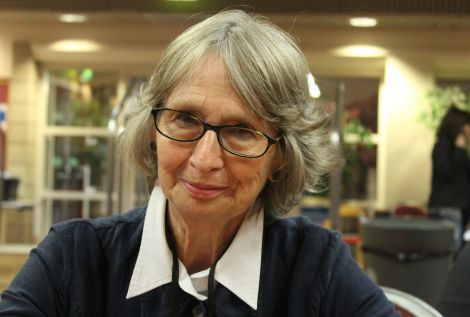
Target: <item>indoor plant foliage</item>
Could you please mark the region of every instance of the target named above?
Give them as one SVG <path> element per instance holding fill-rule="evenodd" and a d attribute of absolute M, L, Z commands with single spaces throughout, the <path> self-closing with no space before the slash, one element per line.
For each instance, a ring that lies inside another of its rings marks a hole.
<path fill-rule="evenodd" d="M 419 114 L 419 121 L 432 130 L 437 131 L 439 124 L 451 105 L 455 105 L 459 109 L 470 112 L 470 99 L 468 95 L 464 93 L 460 87 L 456 86 L 449 86 L 445 87 L 437 87 L 427 93 L 428 107 Z"/>

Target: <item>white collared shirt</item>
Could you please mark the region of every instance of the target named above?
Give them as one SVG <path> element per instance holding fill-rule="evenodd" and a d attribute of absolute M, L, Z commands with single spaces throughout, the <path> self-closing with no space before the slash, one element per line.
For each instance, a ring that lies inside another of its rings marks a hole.
<path fill-rule="evenodd" d="M 248 214 L 244 219 L 237 233 L 229 247 L 217 263 L 214 276 L 215 280 L 223 285 L 255 310 L 257 309 L 258 296 L 261 262 L 262 242 L 264 219 L 263 212 L 253 214 Z M 132 276 L 126 298 L 131 298 L 147 292 L 160 286 L 172 282 L 172 253 L 167 244 L 165 230 L 165 213 L 166 199 L 160 187 L 156 186 L 153 190 L 149 201 L 145 218 L 141 243 L 139 252 Z M 197 292 L 186 269 L 181 261 L 179 261 L 179 286 L 186 292 L 201 300 L 205 300 L 206 296 Z M 191 275 L 196 280 L 202 276 L 202 281 L 206 280 L 208 269 Z"/>

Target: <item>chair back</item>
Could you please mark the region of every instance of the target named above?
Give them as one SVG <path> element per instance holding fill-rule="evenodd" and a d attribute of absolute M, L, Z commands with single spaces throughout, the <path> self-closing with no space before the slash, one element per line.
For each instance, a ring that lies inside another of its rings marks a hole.
<path fill-rule="evenodd" d="M 394 211 L 395 216 L 399 216 L 399 217 L 403 216 L 422 217 L 426 217 L 426 215 L 425 211 L 422 207 L 415 205 L 403 204 L 399 204 L 395 209 L 395 213 Z"/>
<path fill-rule="evenodd" d="M 446 275 L 453 257 L 454 242 L 452 225 L 445 223 L 423 218 L 407 218 L 398 217 L 387 219 L 376 219 L 362 223 L 364 270 L 380 285 L 397 289 L 413 295 L 432 305 L 436 304 L 445 281 Z"/>

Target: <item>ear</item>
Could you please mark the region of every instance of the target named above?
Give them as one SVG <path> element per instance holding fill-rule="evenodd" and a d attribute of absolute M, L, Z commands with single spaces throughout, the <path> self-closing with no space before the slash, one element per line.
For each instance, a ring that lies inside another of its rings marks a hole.
<path fill-rule="evenodd" d="M 279 147 L 278 149 L 277 147 L 275 156 L 271 165 L 272 165 L 271 170 L 270 176 L 268 177 L 269 181 L 274 182 L 278 181 L 279 179 L 276 177 L 278 173 L 281 169 L 283 165 L 283 162 L 282 155 L 280 152 Z"/>
<path fill-rule="evenodd" d="M 278 169 L 273 170 L 271 174 L 268 179 L 271 182 L 276 182 L 280 180 L 278 176 L 278 175 L 281 170 L 281 168 L 276 168 Z"/>
<path fill-rule="evenodd" d="M 156 153 L 156 143 L 155 141 L 151 141 L 149 145 L 150 149 L 153 153 Z"/>

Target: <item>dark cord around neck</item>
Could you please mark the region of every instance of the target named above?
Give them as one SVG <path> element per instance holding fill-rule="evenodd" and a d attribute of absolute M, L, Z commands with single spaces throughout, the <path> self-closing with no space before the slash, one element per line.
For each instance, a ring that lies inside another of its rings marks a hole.
<path fill-rule="evenodd" d="M 167 242 L 173 255 L 173 265 L 171 275 L 171 286 L 172 290 L 171 299 L 171 317 L 178 317 L 178 299 L 179 277 L 179 269 L 178 252 L 176 246 L 175 238 L 170 228 L 170 221 L 167 208 L 165 216 L 165 223 L 166 221 L 165 229 Z M 208 317 L 215 317 L 215 302 L 214 298 L 215 284 L 215 268 L 220 259 L 230 245 L 232 241 L 229 241 L 220 254 L 217 259 L 211 267 L 209 271 L 209 276 L 207 284 L 207 313 Z"/>
<path fill-rule="evenodd" d="M 173 264 L 172 265 L 172 280 L 171 284 L 172 290 L 172 297 L 171 301 L 172 309 L 172 316 L 177 317 L 178 303 L 179 274 L 179 264 L 177 250 L 176 245 L 173 234 L 170 227 L 169 222 L 168 211 L 166 214 L 166 223 L 165 225 L 167 241 L 171 251 L 172 251 Z M 208 317 L 215 317 L 215 303 L 214 299 L 215 281 L 214 277 L 216 265 L 218 261 L 225 252 L 229 244 L 225 248 L 221 254 L 210 268 L 208 279 L 208 297 L 207 301 L 208 305 Z"/>

